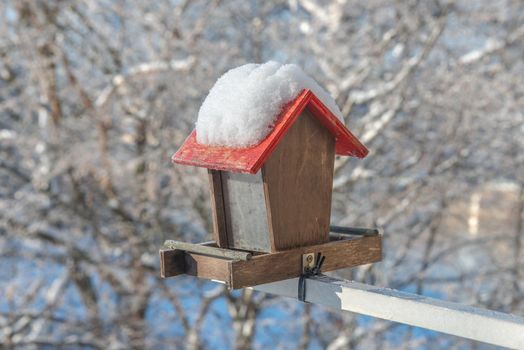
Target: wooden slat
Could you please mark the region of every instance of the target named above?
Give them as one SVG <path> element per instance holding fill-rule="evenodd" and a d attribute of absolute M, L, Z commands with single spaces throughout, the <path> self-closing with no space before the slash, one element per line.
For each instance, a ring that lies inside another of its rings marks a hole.
<path fill-rule="evenodd" d="M 185 255 L 183 251 L 170 249 L 161 249 L 159 253 L 160 255 L 160 274 L 162 278 L 174 277 L 185 273 L 186 264 L 185 263 Z"/>
<path fill-rule="evenodd" d="M 322 268 L 323 272 L 366 264 L 380 261 L 382 256 L 382 236 L 378 236 L 347 239 L 336 239 L 327 243 L 294 249 L 282 252 L 254 255 L 248 261 L 237 261 L 178 250 L 160 250 L 161 264 L 161 277 L 172 277 L 183 273 L 206 279 L 223 281 L 230 287 L 235 289 L 297 277 L 302 273 L 302 255 L 306 253 L 320 253 L 326 257 Z"/>
<path fill-rule="evenodd" d="M 195 276 L 200 278 L 214 280 L 224 281 L 229 287 L 231 278 L 230 270 L 232 261 L 230 260 L 207 256 L 194 253 L 187 253 L 186 251 L 185 256 L 186 274 Z"/>
<path fill-rule="evenodd" d="M 208 170 L 209 178 L 211 202 L 213 229 L 213 236 L 218 246 L 222 248 L 229 248 L 228 242 L 226 219 L 224 204 L 224 198 L 222 184 L 222 176 L 221 171 L 213 170 Z"/>
<path fill-rule="evenodd" d="M 216 257 L 225 258 L 233 260 L 249 260 L 251 257 L 251 252 L 227 249 L 200 244 L 196 244 L 172 240 L 168 240 L 164 242 L 164 247 L 170 249 L 175 249 L 184 251 L 194 253 Z"/>
<path fill-rule="evenodd" d="M 335 146 L 335 140 L 329 131 L 308 112 L 304 111 L 299 117 L 262 168 L 267 208 L 270 224 L 270 236 L 273 252 L 308 245 L 327 242 L 329 234 L 332 186 Z"/>
<path fill-rule="evenodd" d="M 296 277 L 301 274 L 302 254 L 309 253 L 321 253 L 326 257 L 321 271 L 329 271 L 361 265 L 380 261 L 382 258 L 382 251 L 381 236 L 375 236 L 344 240 L 339 240 L 319 245 L 300 248 L 282 252 L 253 256 L 251 260 L 247 261 L 240 261 L 232 263 L 231 279 L 230 286 L 234 289 Z"/>

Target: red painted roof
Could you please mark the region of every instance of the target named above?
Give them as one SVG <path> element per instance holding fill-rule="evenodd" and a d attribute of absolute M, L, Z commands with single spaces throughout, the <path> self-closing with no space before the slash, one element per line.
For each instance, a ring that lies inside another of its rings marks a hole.
<path fill-rule="evenodd" d="M 306 89 L 301 92 L 298 97 L 287 105 L 283 110 L 270 134 L 259 144 L 246 148 L 234 148 L 219 146 L 211 146 L 197 143 L 195 129 L 189 136 L 177 152 L 173 156 L 171 160 L 175 163 L 197 166 L 211 169 L 254 174 L 259 170 L 302 111 L 306 108 L 329 130 L 336 139 L 336 154 L 364 158 L 369 151 L 345 126 L 311 91 Z"/>

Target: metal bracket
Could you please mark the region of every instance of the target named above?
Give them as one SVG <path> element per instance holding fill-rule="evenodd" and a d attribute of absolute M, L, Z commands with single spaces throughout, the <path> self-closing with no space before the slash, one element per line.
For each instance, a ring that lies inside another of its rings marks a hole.
<path fill-rule="evenodd" d="M 307 253 L 302 255 L 302 273 L 307 273 L 305 272 L 310 271 L 315 267 L 316 263 L 316 257 L 314 253 Z"/>

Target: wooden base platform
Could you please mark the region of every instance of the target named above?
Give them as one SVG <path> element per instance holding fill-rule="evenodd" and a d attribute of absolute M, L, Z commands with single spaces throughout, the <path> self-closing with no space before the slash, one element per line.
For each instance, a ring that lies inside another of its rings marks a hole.
<path fill-rule="evenodd" d="M 324 272 L 376 262 L 382 260 L 382 235 L 375 236 L 345 237 L 332 237 L 330 242 L 322 244 L 304 247 L 273 253 L 258 253 L 247 260 L 236 260 L 223 257 L 212 256 L 201 253 L 190 252 L 178 249 L 160 249 L 161 277 L 165 278 L 185 274 L 192 275 L 200 278 L 223 281 L 230 288 L 235 289 L 288 279 L 300 276 L 302 272 L 302 258 L 304 254 L 313 253 L 320 253 L 326 257 L 321 271 Z"/>

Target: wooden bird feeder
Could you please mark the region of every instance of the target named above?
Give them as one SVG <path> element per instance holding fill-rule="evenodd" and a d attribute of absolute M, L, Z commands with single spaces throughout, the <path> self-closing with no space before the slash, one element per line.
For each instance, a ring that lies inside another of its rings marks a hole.
<path fill-rule="evenodd" d="M 175 163 L 208 168 L 212 206 L 214 242 L 196 244 L 168 241 L 160 252 L 162 278 L 185 274 L 224 282 L 231 288 L 239 288 L 296 277 L 303 273 L 304 269 L 313 264 L 318 252 L 326 258 L 321 270 L 326 271 L 381 261 L 381 237 L 376 230 L 340 228 L 330 228 L 332 185 L 335 155 L 365 157 L 369 151 L 324 105 L 310 90 L 303 90 L 298 97 L 284 108 L 270 134 L 258 145 L 247 148 L 234 148 L 211 146 L 197 143 L 194 130 L 171 159 Z"/>

